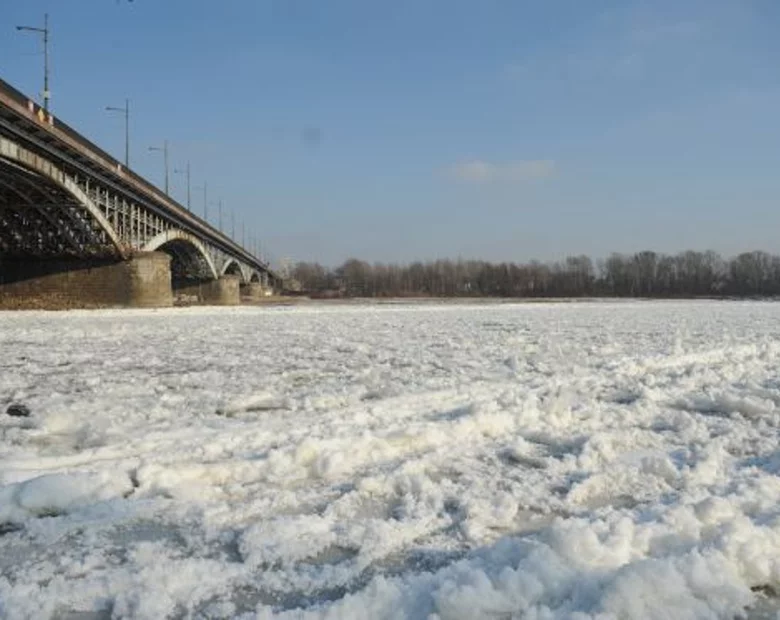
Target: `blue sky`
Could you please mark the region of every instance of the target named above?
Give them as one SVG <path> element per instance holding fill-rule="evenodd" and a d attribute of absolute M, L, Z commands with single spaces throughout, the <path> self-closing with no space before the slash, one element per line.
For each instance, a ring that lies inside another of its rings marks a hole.
<path fill-rule="evenodd" d="M 173 165 L 192 164 L 194 186 L 208 180 L 210 199 L 233 211 L 272 256 L 336 264 L 351 256 L 377 261 L 405 261 L 443 257 L 500 260 L 556 259 L 585 252 L 599 258 L 612 251 L 714 249 L 729 255 L 749 248 L 780 251 L 780 3 L 770 0 L 610 0 L 396 0 L 392 3 L 369 0 L 134 0 L 30 0 L 5 3 L 0 18 L 0 76 L 30 95 L 41 91 L 42 58 L 37 38 L 14 30 L 16 24 L 37 25 L 48 10 L 52 32 L 52 107 L 55 114 L 121 159 L 124 149 L 122 120 L 102 109 L 131 98 L 131 166 L 162 186 L 162 158 L 146 148 L 169 139 Z M 172 194 L 184 202 L 184 178 L 175 174 Z M 202 214 L 202 192 L 194 190 L 194 209 Z"/>

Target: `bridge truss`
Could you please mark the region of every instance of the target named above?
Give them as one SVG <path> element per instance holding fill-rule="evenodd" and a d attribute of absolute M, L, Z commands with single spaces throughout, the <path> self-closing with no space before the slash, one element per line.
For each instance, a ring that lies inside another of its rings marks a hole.
<path fill-rule="evenodd" d="M 254 281 L 277 287 L 281 281 L 267 263 L 254 256 L 223 233 L 196 216 L 73 130 L 46 113 L 30 100 L 0 80 L 0 257 L 24 258 L 105 257 L 128 258 L 138 252 L 163 251 L 172 257 L 171 267 L 173 280 L 213 280 L 225 274 L 236 274 L 245 284 Z"/>

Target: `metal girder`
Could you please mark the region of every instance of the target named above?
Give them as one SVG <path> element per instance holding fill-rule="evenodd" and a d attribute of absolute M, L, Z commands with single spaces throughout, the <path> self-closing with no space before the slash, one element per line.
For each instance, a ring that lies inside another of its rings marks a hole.
<path fill-rule="evenodd" d="M 4 187 L 24 200 L 27 207 L 34 209 L 51 225 L 53 229 L 64 236 L 75 252 L 79 252 L 81 248 L 77 239 L 69 227 L 63 226 L 61 222 L 57 222 L 53 214 L 49 213 L 49 208 L 53 205 L 47 205 L 43 206 L 32 201 L 32 199 L 5 182 L 0 177 L 0 187 Z M 61 212 L 61 205 L 55 205 L 55 208 Z"/>
<path fill-rule="evenodd" d="M 99 225 L 108 238 L 111 244 L 120 256 L 126 255 L 123 245 L 110 224 L 99 209 L 93 202 L 81 189 L 74 180 L 52 163 L 6 138 L 0 135 L 0 159 L 8 161 L 37 174 L 64 190 L 70 195 L 74 197 Z"/>
<path fill-rule="evenodd" d="M 269 268 L 231 240 L 181 207 L 174 211 L 150 198 L 154 193 L 149 196 L 139 194 L 136 187 L 137 183 L 134 175 L 126 170 L 131 178 L 123 179 L 112 179 L 103 172 L 96 171 L 94 167 L 56 150 L 53 141 L 43 140 L 40 135 L 30 135 L 21 128 L 11 125 L 0 117 L 0 130 L 4 129 L 23 139 L 28 140 L 44 152 L 49 153 L 58 159 L 65 161 L 75 170 L 74 176 L 82 176 L 93 179 L 100 185 L 111 188 L 118 193 L 126 196 L 144 209 L 170 219 L 175 227 L 201 238 L 218 252 L 241 258 L 242 262 L 247 262 L 245 258 L 254 259 L 255 266 L 265 270 Z M 117 162 L 116 166 L 121 170 L 121 165 Z M 172 202 L 166 197 L 166 202 Z"/>
<path fill-rule="evenodd" d="M 200 265 L 200 271 L 208 274 L 210 278 L 214 279 L 218 278 L 219 274 L 212 257 L 208 250 L 198 238 L 180 230 L 170 229 L 147 241 L 142 248 L 143 251 L 168 250 L 174 252 L 178 249 L 179 255 L 185 255 L 190 263 Z"/>
<path fill-rule="evenodd" d="M 143 195 L 139 193 L 145 182 L 129 171 L 105 171 L 83 159 L 78 162 L 53 137 L 42 131 L 27 132 L 20 126 L 8 128 L 7 121 L 0 118 L 0 187 L 0 254 L 19 253 L 26 255 L 129 255 L 134 251 L 162 250 L 173 256 L 172 268 L 192 277 L 216 278 L 225 273 L 234 272 L 244 281 L 270 273 L 265 265 L 221 233 L 179 207 L 166 197 L 161 200 L 158 189 Z"/>
<path fill-rule="evenodd" d="M 101 248 L 104 244 L 100 236 L 78 212 L 83 210 L 78 203 L 63 192 L 58 192 L 53 188 L 49 188 L 41 181 L 37 183 L 28 175 L 19 174 L 19 172 L 0 169 L 0 186 L 20 199 L 26 208 L 36 210 L 68 243 L 73 250 L 67 254 L 83 255 L 101 253 Z M 60 244 L 61 249 L 67 244 Z M 68 201 L 58 202 L 64 199 Z"/>

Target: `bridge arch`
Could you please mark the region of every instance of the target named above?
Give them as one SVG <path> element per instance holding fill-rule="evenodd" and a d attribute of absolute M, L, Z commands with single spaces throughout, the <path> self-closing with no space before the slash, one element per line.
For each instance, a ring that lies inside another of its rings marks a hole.
<path fill-rule="evenodd" d="M 255 270 L 251 272 L 251 275 L 249 281 L 251 283 L 261 283 L 261 277 L 259 272 Z"/>
<path fill-rule="evenodd" d="M 249 280 L 244 269 L 239 262 L 232 258 L 230 258 L 224 263 L 220 272 L 220 275 L 226 275 L 230 274 L 239 276 L 241 284 L 246 284 Z"/>
<path fill-rule="evenodd" d="M 32 172 L 48 180 L 74 198 L 89 214 L 98 224 L 112 246 L 121 257 L 126 258 L 127 252 L 117 233 L 97 205 L 92 200 L 64 171 L 48 160 L 25 148 L 6 137 L 0 136 L 0 160 L 5 160 L 14 164 L 25 170 Z"/>
<path fill-rule="evenodd" d="M 171 271 L 173 280 L 218 279 L 219 275 L 213 260 L 200 240 L 193 235 L 178 229 L 171 229 L 155 236 L 143 246 L 142 251 L 163 251 L 172 256 Z"/>

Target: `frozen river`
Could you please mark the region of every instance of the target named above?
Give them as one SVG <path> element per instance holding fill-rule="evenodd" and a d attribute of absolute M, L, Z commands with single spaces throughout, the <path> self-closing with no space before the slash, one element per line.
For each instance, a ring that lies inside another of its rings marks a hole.
<path fill-rule="evenodd" d="M 736 302 L 389 305 L 126 311 L 0 313 L 0 618 L 335 618 L 492 619 L 527 618 L 701 618 L 770 617 L 780 583 L 780 304 Z M 27 418 L 4 414 L 14 402 L 30 409 Z"/>

